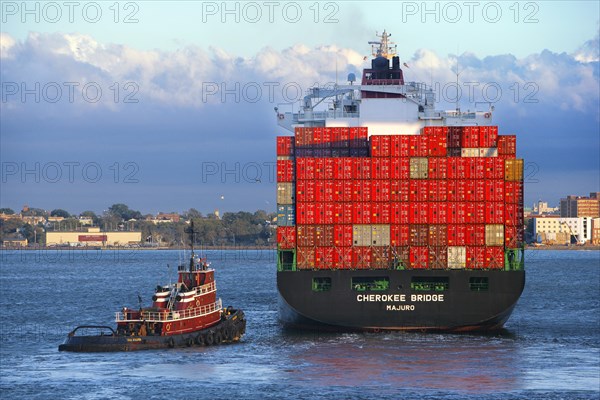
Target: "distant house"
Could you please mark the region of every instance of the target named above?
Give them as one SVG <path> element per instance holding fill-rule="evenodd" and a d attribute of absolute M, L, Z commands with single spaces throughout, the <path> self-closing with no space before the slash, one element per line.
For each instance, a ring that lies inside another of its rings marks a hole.
<path fill-rule="evenodd" d="M 4 246 L 2 247 L 27 247 L 28 245 L 28 241 L 22 234 L 18 233 L 13 233 L 4 237 L 2 245 Z"/>
<path fill-rule="evenodd" d="M 160 213 L 160 211 L 156 217 L 147 218 L 147 219 L 155 224 L 162 223 L 168 223 L 179 222 L 181 218 L 179 214 L 173 213 Z"/>
<path fill-rule="evenodd" d="M 64 220 L 66 218 L 59 216 L 49 216 L 47 219 L 47 221 L 52 223 L 53 222 L 60 222 Z"/>
<path fill-rule="evenodd" d="M 21 220 L 21 215 L 19 214 L 8 214 L 0 213 L 0 220 L 10 220 L 14 219 L 15 220 Z"/>
<path fill-rule="evenodd" d="M 80 224 L 84 226 L 89 226 L 93 225 L 93 219 L 90 217 L 80 216 L 78 219 Z"/>

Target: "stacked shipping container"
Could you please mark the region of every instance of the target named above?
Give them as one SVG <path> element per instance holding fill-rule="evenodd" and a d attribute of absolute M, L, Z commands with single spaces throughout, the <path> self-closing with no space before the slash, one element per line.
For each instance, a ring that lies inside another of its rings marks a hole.
<path fill-rule="evenodd" d="M 295 137 L 277 137 L 277 155 L 278 246 L 280 250 L 294 250 L 297 257 L 295 267 L 299 269 L 372 269 L 405 268 L 442 269 L 448 268 L 501 269 L 505 267 L 505 250 L 520 248 L 523 241 L 523 161 L 516 158 L 516 141 L 514 136 L 498 136 L 497 126 L 479 127 L 425 127 L 420 135 L 379 135 L 368 138 L 367 128 L 296 128 Z"/>

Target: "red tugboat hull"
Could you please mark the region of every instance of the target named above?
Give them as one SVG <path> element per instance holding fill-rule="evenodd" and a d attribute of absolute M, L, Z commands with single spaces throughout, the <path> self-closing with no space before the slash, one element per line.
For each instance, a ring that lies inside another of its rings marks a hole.
<path fill-rule="evenodd" d="M 73 330 L 63 344 L 59 345 L 59 351 L 82 352 L 102 352 L 129 351 L 170 348 L 178 347 L 207 346 L 237 342 L 245 332 L 246 324 L 245 316 L 242 310 L 230 310 L 229 314 L 216 324 L 208 328 L 184 334 L 175 334 L 164 336 L 134 336 L 117 334 L 111 327 L 103 326 L 80 326 Z M 111 333 L 89 336 L 76 336 L 77 330 L 86 328 L 91 329 L 105 329 Z"/>

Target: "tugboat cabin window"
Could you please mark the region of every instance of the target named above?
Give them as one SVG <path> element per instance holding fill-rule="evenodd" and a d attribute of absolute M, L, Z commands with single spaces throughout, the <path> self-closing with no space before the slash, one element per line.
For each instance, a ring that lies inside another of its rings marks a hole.
<path fill-rule="evenodd" d="M 479 292 L 484 291 L 488 291 L 489 287 L 489 284 L 488 277 L 470 277 L 469 282 L 470 290 Z"/>
<path fill-rule="evenodd" d="M 352 290 L 361 292 L 365 291 L 385 291 L 389 289 L 389 277 L 352 277 Z"/>
<path fill-rule="evenodd" d="M 447 291 L 449 287 L 449 277 L 413 277 L 411 281 L 411 289 L 414 291 L 435 291 L 433 292 Z"/>
<path fill-rule="evenodd" d="M 312 290 L 316 292 L 322 292 L 329 291 L 331 288 L 331 278 L 327 277 L 317 277 L 312 279 Z"/>

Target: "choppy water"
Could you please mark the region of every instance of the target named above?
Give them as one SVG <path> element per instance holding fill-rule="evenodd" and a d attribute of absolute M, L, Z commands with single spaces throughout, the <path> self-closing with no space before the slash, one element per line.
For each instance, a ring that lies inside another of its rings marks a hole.
<path fill-rule="evenodd" d="M 147 305 L 156 284 L 169 282 L 168 263 L 173 276 L 180 253 L 175 251 L 0 251 L 1 288 L 0 397 L 8 399 L 232 399 L 297 398 L 366 399 L 397 398 L 600 399 L 600 252 L 568 251 L 540 251 L 527 253 L 527 281 L 524 294 L 502 334 L 476 335 L 401 333 L 330 333 L 294 332 L 283 330 L 278 324 L 274 252 L 243 251 L 207 252 L 216 269 L 219 294 L 225 305 L 239 305 L 247 313 L 248 329 L 242 343 L 236 345 L 122 353 L 92 354 L 59 353 L 56 348 L 75 325 L 87 323 L 113 324 L 113 313 L 125 305 L 136 306 L 138 291 Z"/>

